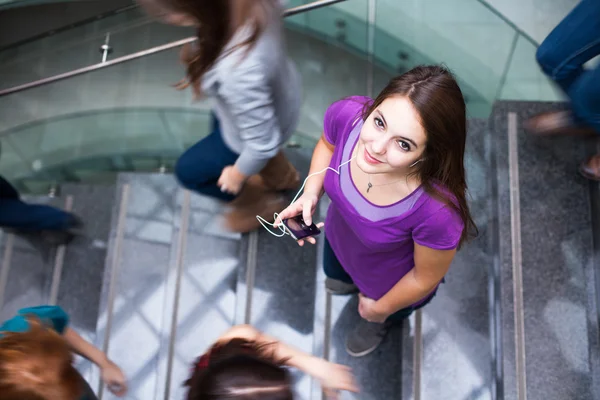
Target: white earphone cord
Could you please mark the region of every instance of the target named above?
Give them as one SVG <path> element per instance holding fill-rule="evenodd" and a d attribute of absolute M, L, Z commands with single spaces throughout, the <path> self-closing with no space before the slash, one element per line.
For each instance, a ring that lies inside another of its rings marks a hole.
<path fill-rule="evenodd" d="M 339 175 L 340 175 L 340 169 L 345 165 L 351 162 L 355 157 L 354 157 L 340 165 L 337 170 L 330 167 L 328 167 L 318 172 L 313 173 L 306 177 L 304 181 L 302 186 L 289 205 L 293 205 L 302 192 L 309 178 L 316 175 L 326 172 L 328 170 L 330 170 Z M 287 232 L 285 225 L 281 224 L 276 228 L 280 230 L 281 234 L 274 233 L 267 225 L 271 227 L 275 228 L 275 224 L 269 222 L 263 218 L 257 214 L 256 218 L 267 231 L 274 236 L 278 237 L 282 237 L 291 233 Z M 274 212 L 274 221 L 277 221 L 279 214 Z"/>

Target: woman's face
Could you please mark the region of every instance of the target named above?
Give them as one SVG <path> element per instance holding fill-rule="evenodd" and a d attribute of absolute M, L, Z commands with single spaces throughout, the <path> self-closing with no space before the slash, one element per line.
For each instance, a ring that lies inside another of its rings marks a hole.
<path fill-rule="evenodd" d="M 360 169 L 369 174 L 392 173 L 405 173 L 409 171 L 411 165 L 422 158 L 426 144 L 426 133 L 420 122 L 420 118 L 410 101 L 405 96 L 395 96 L 385 99 L 369 116 L 362 127 L 357 148 L 357 164 Z"/>

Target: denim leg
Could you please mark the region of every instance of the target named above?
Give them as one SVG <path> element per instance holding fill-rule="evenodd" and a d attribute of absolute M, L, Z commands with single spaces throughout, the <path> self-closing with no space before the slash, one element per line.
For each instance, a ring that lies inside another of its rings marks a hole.
<path fill-rule="evenodd" d="M 10 199 L 0 198 L 0 227 L 12 228 L 31 231 L 48 230 L 64 230 L 69 228 L 73 222 L 72 215 L 60 209 L 44 205 L 29 204 L 17 199 Z"/>
<path fill-rule="evenodd" d="M 572 100 L 572 109 L 577 122 L 586 124 L 600 132 L 600 96 L 599 92 L 600 84 L 598 70 L 584 70 L 583 64 L 600 54 L 600 0 L 582 0 L 561 22 L 550 34 L 538 48 L 536 56 L 538 62 L 545 73 L 555 81 Z"/>
<path fill-rule="evenodd" d="M 227 193 L 223 193 L 217 185 L 218 180 L 224 167 L 235 163 L 239 155 L 234 152 L 227 147 L 222 138 L 219 124 L 217 119 L 213 115 L 212 129 L 212 133 L 188 149 L 184 153 L 178 160 L 175 169 L 175 174 L 181 184 L 188 189 L 212 197 L 226 201 L 232 201 L 236 196 Z"/>
<path fill-rule="evenodd" d="M 72 215 L 62 210 L 50 206 L 30 204 L 24 202 L 20 200 L 18 192 L 5 179 L 0 176 L 0 227 L 12 228 L 31 231 L 48 230 L 64 230 L 69 228 L 73 221 Z"/>
<path fill-rule="evenodd" d="M 591 127 L 600 135 L 600 65 L 594 69 L 587 70 L 574 82 L 570 89 L 569 94 L 571 98 L 571 106 L 573 111 L 582 122 Z"/>
<path fill-rule="evenodd" d="M 326 276 L 332 279 L 338 280 L 349 284 L 353 284 L 353 280 L 345 270 L 337 258 L 332 249 L 327 239 L 325 239 L 324 244 L 323 262 L 324 270 Z"/>
<path fill-rule="evenodd" d="M 583 64 L 593 58 L 600 53 L 600 0 L 583 0 L 571 11 L 549 35 L 539 47 L 536 54 L 537 60 L 544 72 L 561 86 L 565 92 L 569 94 L 571 86 L 580 76 L 583 72 Z"/>

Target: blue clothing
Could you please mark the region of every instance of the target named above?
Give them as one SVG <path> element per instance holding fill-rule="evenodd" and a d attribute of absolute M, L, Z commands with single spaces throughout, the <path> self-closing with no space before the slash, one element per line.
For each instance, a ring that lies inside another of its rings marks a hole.
<path fill-rule="evenodd" d="M 202 77 L 202 93 L 215 101 L 215 112 L 222 125 L 222 138 L 228 149 L 239 155 L 234 162 L 239 171 L 248 176 L 259 173 L 277 153 L 294 132 L 299 119 L 302 102 L 302 87 L 300 75 L 287 55 L 282 17 L 283 9 L 278 6 L 271 8 L 264 3 L 266 26 L 252 46 L 239 46 L 249 39 L 254 29 L 253 22 L 238 29 L 210 69 Z"/>
<path fill-rule="evenodd" d="M 571 99 L 571 106 L 576 122 L 582 123 L 593 128 L 600 134 L 600 66 L 590 69 L 584 69 L 583 64 L 600 54 L 600 0 L 582 0 L 562 21 L 550 34 L 539 47 L 536 56 L 538 62 L 545 73 L 556 82 Z"/>
<path fill-rule="evenodd" d="M 26 203 L 21 200 L 19 194 L 13 186 L 0 175 L 0 227 L 14 228 L 26 231 L 53 230 L 64 230 L 69 228 L 73 222 L 73 217 L 68 213 L 57 208 L 45 205 L 33 204 Z"/>
<path fill-rule="evenodd" d="M 175 167 L 175 174 L 181 184 L 188 189 L 215 198 L 228 202 L 233 200 L 236 196 L 230 194 L 222 191 L 217 185 L 218 180 L 224 168 L 235 163 L 240 155 L 229 149 L 223 140 L 220 121 L 213 114 L 211 133 L 206 137 L 188 149 L 178 160 Z"/>
<path fill-rule="evenodd" d="M 4 322 L 0 327 L 0 335 L 4 332 L 25 332 L 29 330 L 29 323 L 27 320 L 27 316 L 34 316 L 40 319 L 42 323 L 52 328 L 62 335 L 68 326 L 69 318 L 65 311 L 60 306 L 38 306 L 34 307 L 24 308 L 18 311 L 18 315 Z"/>

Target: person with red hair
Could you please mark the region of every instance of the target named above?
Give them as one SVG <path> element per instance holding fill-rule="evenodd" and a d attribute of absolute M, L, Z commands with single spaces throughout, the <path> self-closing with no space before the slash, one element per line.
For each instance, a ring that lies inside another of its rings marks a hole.
<path fill-rule="evenodd" d="M 68 325 L 69 318 L 62 308 L 55 306 L 39 306 L 20 310 L 16 316 L 0 325 L 0 391 L 2 400 L 90 400 L 96 397 L 73 365 L 73 351 L 87 358 L 101 368 L 101 376 L 111 392 L 118 396 L 125 396 L 127 389 L 126 380 L 120 368 L 107 358 L 105 354 L 84 339 Z"/>

